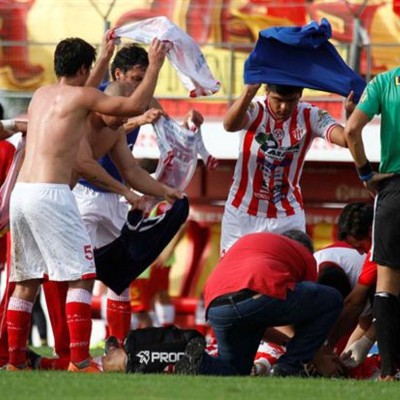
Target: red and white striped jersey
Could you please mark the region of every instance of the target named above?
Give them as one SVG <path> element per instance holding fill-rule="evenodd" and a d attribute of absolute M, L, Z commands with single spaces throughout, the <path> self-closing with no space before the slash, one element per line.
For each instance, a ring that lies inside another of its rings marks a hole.
<path fill-rule="evenodd" d="M 276 218 L 293 215 L 299 210 L 303 209 L 303 202 L 299 183 L 306 154 L 314 138 L 319 137 L 330 140 L 329 135 L 333 128 L 338 124 L 329 113 L 305 102 L 299 102 L 298 106 L 290 118 L 284 121 L 276 120 L 266 98 L 261 100 L 254 99 L 247 112 L 249 119 L 247 126 L 240 133 L 240 144 L 238 160 L 236 164 L 233 181 L 229 194 L 228 201 L 235 207 L 251 215 L 270 218 Z"/>

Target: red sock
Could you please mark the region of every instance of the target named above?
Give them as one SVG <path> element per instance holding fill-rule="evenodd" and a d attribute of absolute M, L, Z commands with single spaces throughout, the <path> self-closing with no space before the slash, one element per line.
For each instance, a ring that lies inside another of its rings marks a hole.
<path fill-rule="evenodd" d="M 68 289 L 66 308 L 67 321 L 70 338 L 70 361 L 76 364 L 90 358 L 89 348 L 90 342 L 92 324 L 91 315 L 91 293 L 84 289 Z"/>
<path fill-rule="evenodd" d="M 40 369 L 45 370 L 67 370 L 70 361 L 69 357 L 63 357 L 59 358 L 42 358 L 40 361 L 40 366 L 39 364 Z"/>
<path fill-rule="evenodd" d="M 15 283 L 6 282 L 7 286 L 0 304 L 0 327 L 1 325 L 0 332 L 0 367 L 8 363 L 9 359 L 8 346 L 8 341 L 7 326 L 6 317 L 9 300 L 15 288 Z"/>
<path fill-rule="evenodd" d="M 25 300 L 14 297 L 11 297 L 8 307 L 7 314 L 7 327 L 8 335 L 9 357 L 9 363 L 15 366 L 22 366 L 26 364 L 26 356 L 27 340 L 28 340 L 33 303 Z"/>
<path fill-rule="evenodd" d="M 119 296 L 114 293 L 109 293 L 107 300 L 107 322 L 109 330 L 109 336 L 115 336 L 118 340 L 121 345 L 130 328 L 131 322 L 131 308 L 128 294 L 130 292 L 126 291 Z"/>
<path fill-rule="evenodd" d="M 68 282 L 63 282 L 48 281 L 43 284 L 43 289 L 47 305 L 50 320 L 54 336 L 54 351 L 57 356 L 61 358 L 68 357 L 70 356 L 70 341 L 66 315 L 66 299 L 68 291 Z"/>

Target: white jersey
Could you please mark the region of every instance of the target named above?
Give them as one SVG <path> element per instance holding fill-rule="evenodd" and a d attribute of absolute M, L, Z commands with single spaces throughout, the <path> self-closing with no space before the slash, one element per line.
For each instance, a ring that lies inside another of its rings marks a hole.
<path fill-rule="evenodd" d="M 262 216 L 268 218 L 276 218 L 293 215 L 304 207 L 299 183 L 306 154 L 314 138 L 320 137 L 330 141 L 329 135 L 333 128 L 339 124 L 325 111 L 304 102 L 299 102 L 298 107 L 290 118 L 284 121 L 278 121 L 274 118 L 274 114 L 268 104 L 268 96 L 261 101 L 253 100 L 247 112 L 249 119 L 247 126 L 240 132 L 240 140 L 239 157 L 235 168 L 234 177 L 228 199 L 228 203 L 251 215 Z"/>
<path fill-rule="evenodd" d="M 366 258 L 366 254 L 360 254 L 357 250 L 346 243 L 339 241 L 327 247 L 315 252 L 314 256 L 317 262 L 317 271 L 319 272 L 322 266 L 327 263 L 332 263 L 337 265 L 342 268 L 348 277 L 352 288 L 354 288 L 357 282 L 362 269 L 362 267 Z"/>

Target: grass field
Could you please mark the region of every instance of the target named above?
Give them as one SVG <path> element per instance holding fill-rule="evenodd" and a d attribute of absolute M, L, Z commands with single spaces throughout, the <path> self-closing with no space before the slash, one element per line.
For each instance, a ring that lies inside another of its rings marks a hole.
<path fill-rule="evenodd" d="M 64 372 L 46 372 L 42 371 L 26 372 L 12 372 L 0 371 L 0 399 L 8 399 L 12 400 L 25 399 L 37 400 L 42 399 L 66 399 L 117 400 L 121 399 L 144 400 L 162 399 L 203 400 L 248 400 L 252 399 L 281 400 L 301 399 L 308 400 L 330 400 L 379 399 L 390 400 L 399 398 L 400 390 L 400 384 L 393 382 L 311 379 L 290 378 L 292 379 L 239 377 L 222 378 L 218 377 L 193 377 L 170 375 L 130 375 L 118 373 L 112 373 L 95 375 L 75 374 Z"/>
<path fill-rule="evenodd" d="M 307 379 L 294 378 L 284 379 L 265 377 L 261 378 L 249 377 L 220 377 L 161 375 L 147 375 L 114 373 L 92 374 L 74 374 L 66 372 L 47 371 L 15 372 L 0 371 L 0 400 L 6 399 L 15 400 L 23 399 L 36 400 L 80 399 L 97 400 L 156 400 L 160 399 L 177 400 L 250 400 L 254 399 L 271 400 L 354 400 L 358 399 L 379 400 L 399 399 L 400 391 L 400 383 L 394 382 L 361 381 L 349 380 Z M 51 348 L 34 349 L 44 356 L 50 356 L 52 352 Z M 102 353 L 102 349 L 92 349 L 92 355 L 96 356 Z"/>

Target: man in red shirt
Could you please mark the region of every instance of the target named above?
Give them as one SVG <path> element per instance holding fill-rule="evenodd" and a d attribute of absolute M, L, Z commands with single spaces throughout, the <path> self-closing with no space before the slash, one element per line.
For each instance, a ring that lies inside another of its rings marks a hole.
<path fill-rule="evenodd" d="M 221 260 L 208 279 L 205 286 L 205 303 L 208 319 L 215 333 L 218 345 L 219 356 L 215 358 L 203 353 L 203 343 L 198 340 L 189 343 L 184 355 L 176 365 L 176 372 L 184 374 L 231 375 L 250 375 L 255 355 L 266 328 L 293 324 L 295 333 L 288 343 L 286 352 L 279 360 L 274 372 L 275 376 L 305 376 L 304 365 L 311 361 L 326 339 L 342 308 L 342 297 L 336 289 L 315 283 L 317 275 L 312 243 L 309 237 L 301 231 L 293 230 L 281 235 L 270 233 L 256 233 L 247 235 L 238 240 Z"/>

